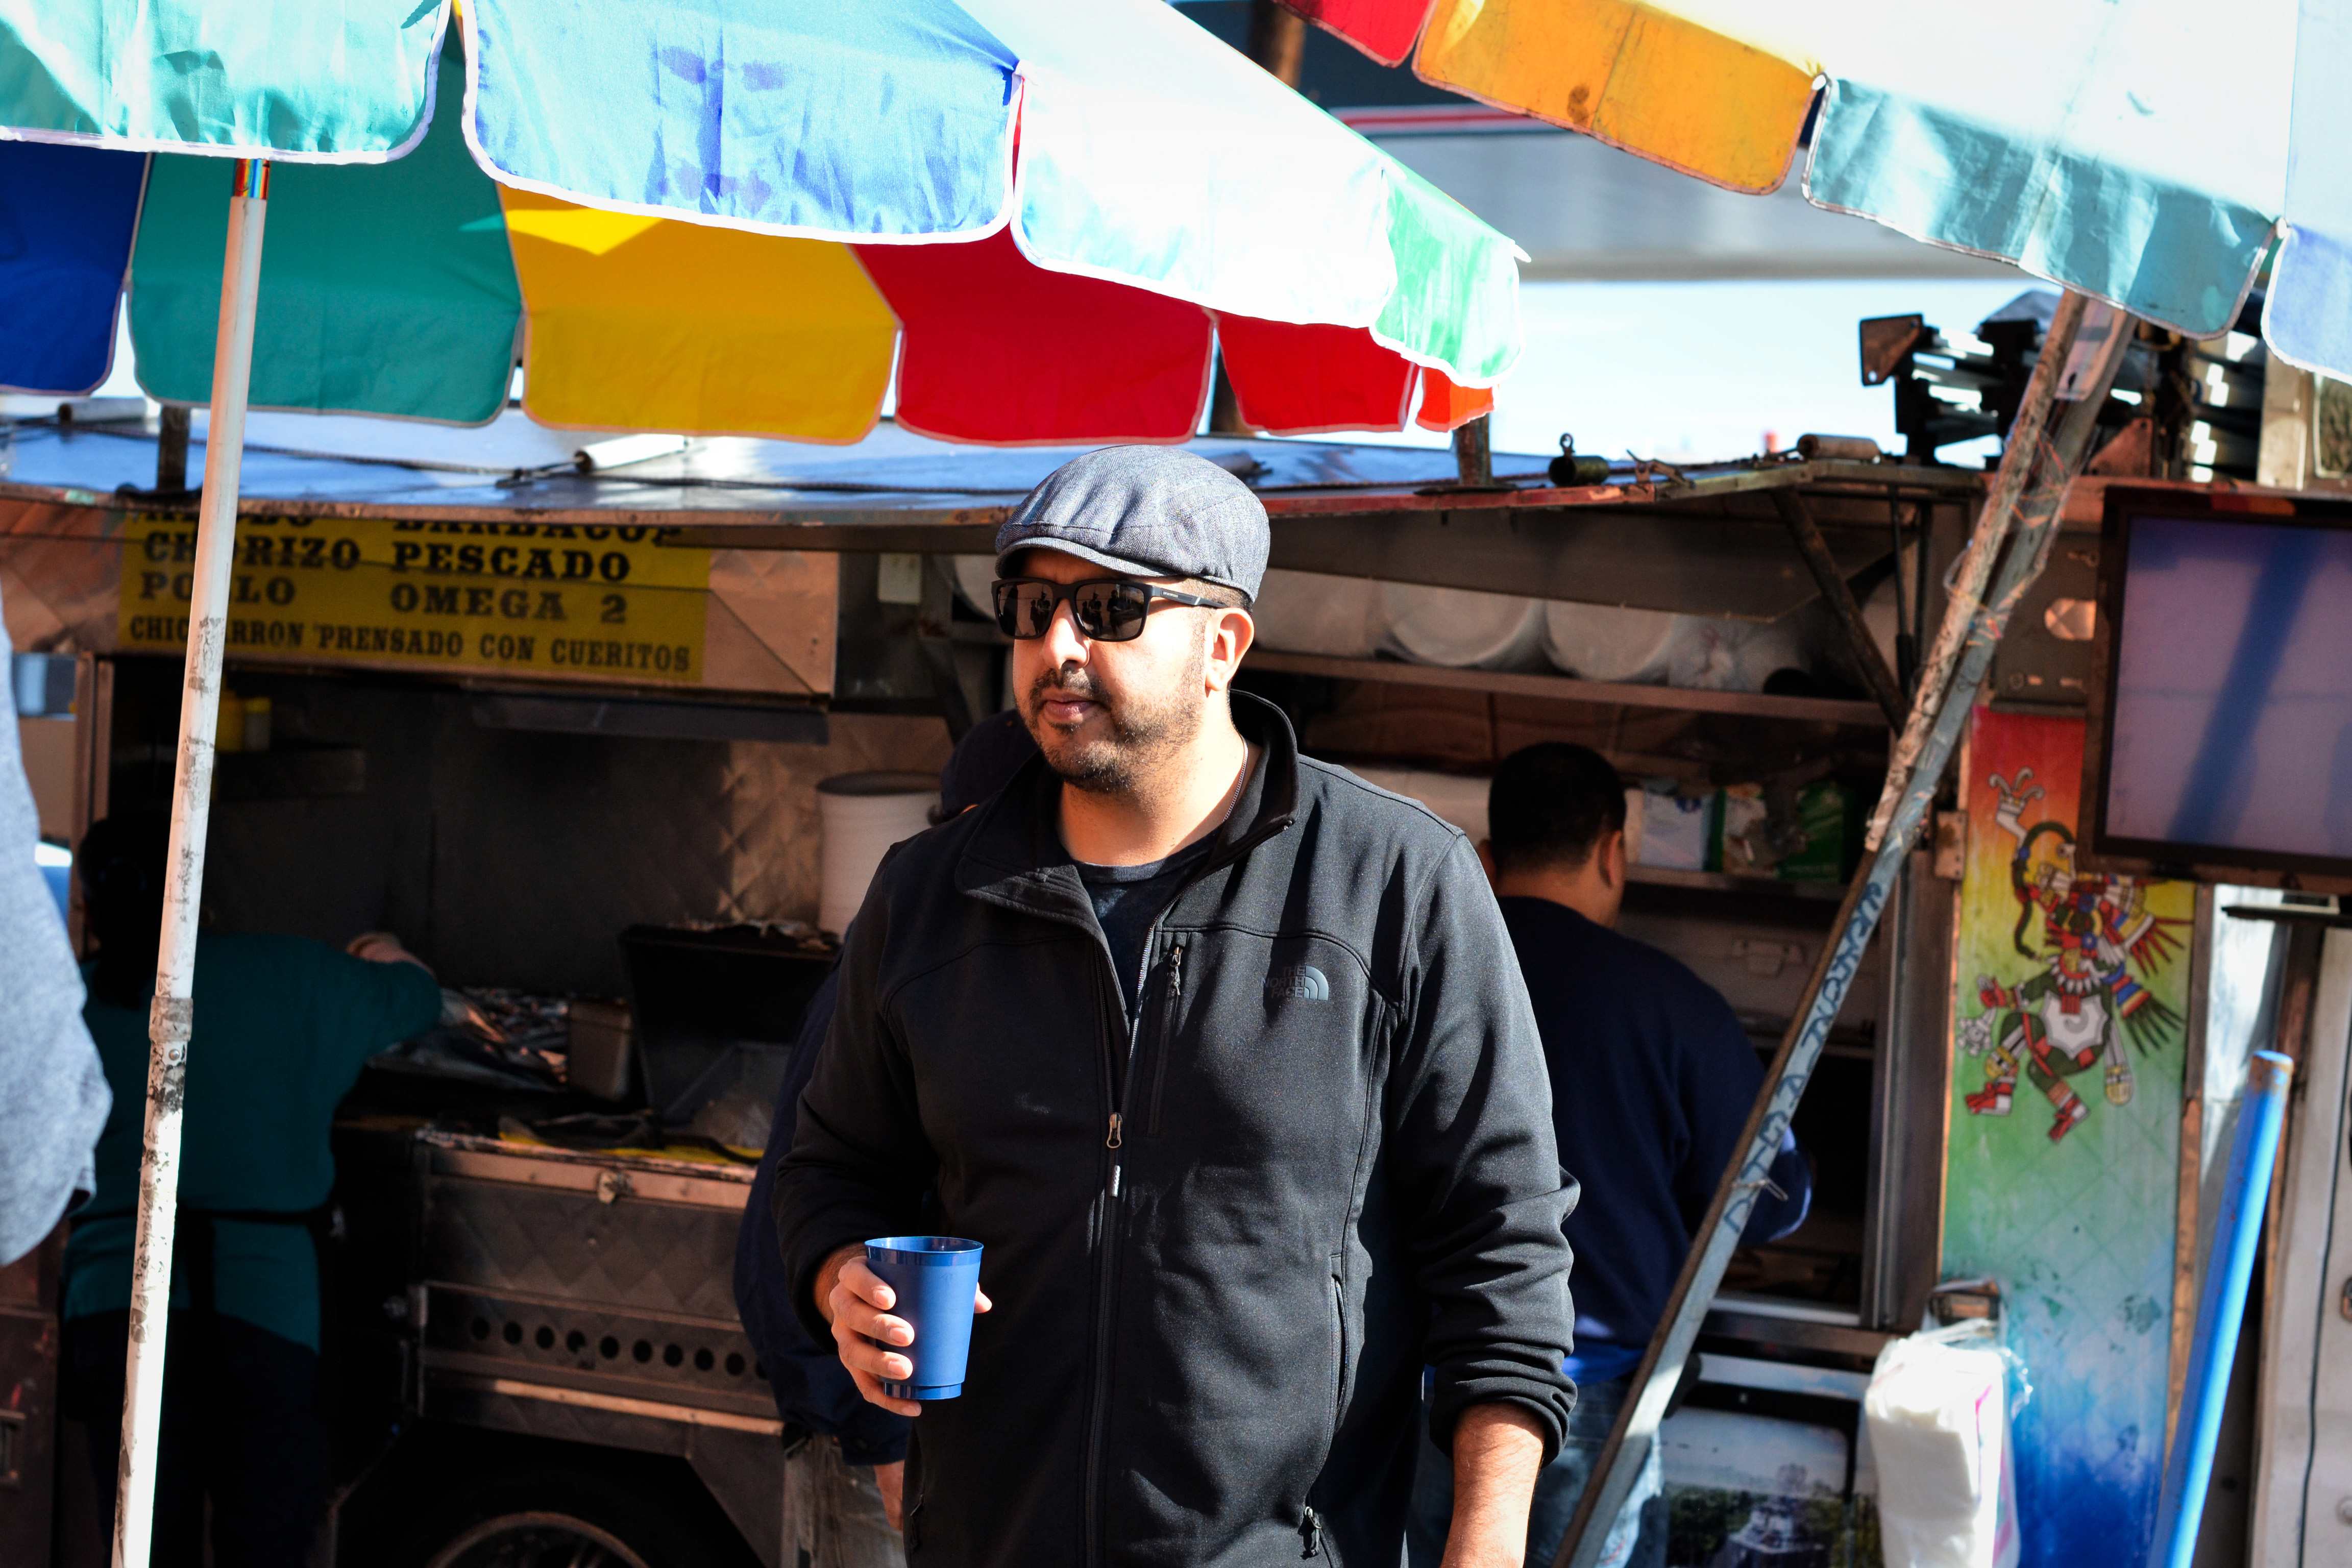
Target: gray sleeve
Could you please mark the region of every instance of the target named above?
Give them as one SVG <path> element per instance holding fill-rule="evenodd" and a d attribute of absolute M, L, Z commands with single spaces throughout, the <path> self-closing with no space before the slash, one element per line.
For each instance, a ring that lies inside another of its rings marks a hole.
<path fill-rule="evenodd" d="M 54 900 L 35 863 L 38 820 L 23 768 L 12 680 L 0 685 L 0 1267 L 37 1247 L 64 1215 L 74 1194 L 94 1189 L 93 1151 L 112 1101 L 100 1061 L 80 1014 L 85 992 Z M 4 624 L 0 624 L 0 674 L 8 673 L 10 648 Z"/>

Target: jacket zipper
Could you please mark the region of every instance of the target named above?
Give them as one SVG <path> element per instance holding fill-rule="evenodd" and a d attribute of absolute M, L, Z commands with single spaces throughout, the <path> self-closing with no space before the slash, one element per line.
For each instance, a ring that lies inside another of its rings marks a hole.
<path fill-rule="evenodd" d="M 1330 1279 L 1330 1294 L 1339 1363 L 1333 1394 L 1332 1442 L 1336 1443 L 1339 1425 L 1344 1414 L 1349 1363 L 1344 1282 L 1336 1270 Z M 1320 1556 L 1323 1521 L 1311 1501 L 1303 1506 L 1299 1529 L 1302 1541 L 1302 1560 Z M 1327 1445 L 1324 1462 L 1328 1464 L 1331 1446 Z"/>
<path fill-rule="evenodd" d="M 1108 1115 L 1105 1146 L 1109 1157 L 1103 1207 L 1097 1288 L 1097 1307 L 1094 1338 L 1094 1361 L 1084 1479 L 1086 1560 L 1090 1565 L 1099 1562 L 1099 1521 L 1100 1458 L 1107 1412 L 1108 1365 L 1114 1313 L 1114 1293 L 1124 1136 L 1122 1110 L 1132 1084 L 1140 1043 L 1130 1035 L 1123 1071 L 1106 1074 L 1111 1105 Z M 1128 1032 L 1128 1019 L 1121 997 L 1117 1006 L 1118 1031 Z M 1151 942 L 1147 939 L 1145 962 L 1147 973 Z M 1107 1037 L 1105 1067 L 1111 1068 Z M 1105 998 L 1101 1005 L 1108 1011 L 1115 1004 Z M 1102 996 L 1097 971 L 1097 995 Z"/>
<path fill-rule="evenodd" d="M 1140 1007 L 1132 1028 L 1120 994 L 1118 999 L 1118 1028 L 1129 1035 L 1124 1071 L 1106 1076 L 1113 1096 L 1107 1120 L 1105 1147 L 1109 1155 L 1097 1287 L 1098 1304 L 1095 1328 L 1094 1371 L 1084 1472 L 1083 1522 L 1086 1563 L 1091 1566 L 1100 1563 L 1101 1451 L 1108 1401 L 1108 1365 L 1111 1334 L 1125 1128 L 1124 1108 L 1132 1096 L 1139 1058 L 1144 1047 Z M 1182 942 L 1171 945 L 1170 984 L 1163 1007 L 1160 1044 L 1164 1057 L 1166 1024 L 1171 1019 L 1181 974 Z M 1145 940 L 1139 977 L 1139 995 L 1149 974 L 1160 928 L 1157 920 Z M 1192 875 L 1171 894 L 1160 920 L 1187 889 L 1233 854 L 1229 853 L 1194 868 Z M 1153 1103 L 1146 1130 L 1157 1132 L 1160 1070 L 1155 1067 Z M 1286 817 L 1268 826 L 1262 837 L 1288 824 Z M 1252 837 L 1234 848 L 1244 849 L 1256 841 Z M 1319 1522 L 1315 1544 L 1319 1552 Z M 1097 972 L 1098 998 L 1101 972 Z"/>
<path fill-rule="evenodd" d="M 1104 1205 L 1101 1258 L 1097 1285 L 1098 1304 L 1095 1331 L 1095 1376 L 1091 1393 L 1085 1480 L 1087 1562 L 1098 1563 L 1100 1465 L 1103 1429 L 1107 1415 L 1108 1363 L 1113 1322 L 1113 1296 L 1126 1126 L 1124 1108 L 1134 1097 L 1138 1068 L 1149 1037 L 1156 1040 L 1164 1061 L 1167 1023 L 1172 1018 L 1177 991 L 1181 985 L 1183 946 L 1181 940 L 1171 946 L 1169 984 L 1161 1012 L 1161 1028 L 1148 1036 L 1139 1028 L 1129 1031 L 1124 1070 L 1112 1079 L 1113 1100 L 1108 1116 L 1105 1144 L 1110 1162 Z M 1145 943 L 1139 985 L 1149 974 L 1160 929 L 1156 922 Z M 1160 1072 L 1155 1066 L 1153 1102 L 1146 1130 L 1157 1131 Z M 1119 1007 L 1119 1028 L 1128 1030 L 1128 1015 Z"/>
<path fill-rule="evenodd" d="M 1162 1098 L 1172 1035 L 1181 1001 L 1186 945 L 1181 939 L 1173 944 L 1170 954 L 1168 976 L 1160 1013 L 1160 1026 L 1156 1033 L 1151 1089 L 1146 1134 L 1156 1136 L 1160 1129 Z"/>

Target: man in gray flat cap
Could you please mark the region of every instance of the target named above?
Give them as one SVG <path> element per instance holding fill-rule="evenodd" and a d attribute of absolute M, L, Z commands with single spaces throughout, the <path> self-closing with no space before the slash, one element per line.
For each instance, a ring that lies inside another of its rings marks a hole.
<path fill-rule="evenodd" d="M 910 1564 L 1265 1565 L 1312 1556 L 1390 1568 L 1400 1560 L 1423 1368 L 1433 1377 L 1431 1433 L 1452 1454 L 1456 1494 L 1448 1568 L 1520 1563 L 1533 1478 L 1559 1447 L 1571 1398 L 1565 1215 L 1575 1195 L 1555 1156 L 1546 1062 L 1508 939 L 1469 843 L 1422 807 L 1302 755 L 1281 712 L 1233 689 L 1269 544 L 1265 509 L 1231 474 L 1181 450 L 1128 447 L 1089 453 L 1054 472 L 1001 529 L 995 601 L 1021 712 L 1042 752 L 990 802 L 896 848 L 874 881 L 844 957 L 838 1011 L 809 1085 L 772 1207 L 797 1310 L 836 1346 L 866 1398 L 919 1419 L 903 1486 L 903 1528 Z M 919 1405 L 884 1393 L 913 1378 L 924 1349 L 863 1257 L 863 1240 L 908 1232 L 963 1236 L 986 1246 L 961 1396 Z"/>

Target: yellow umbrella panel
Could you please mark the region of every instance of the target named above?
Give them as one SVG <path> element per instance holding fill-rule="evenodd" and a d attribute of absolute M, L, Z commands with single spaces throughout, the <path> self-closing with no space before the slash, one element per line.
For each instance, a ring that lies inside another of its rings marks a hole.
<path fill-rule="evenodd" d="M 874 427 L 890 378 L 899 323 L 847 246 L 827 241 L 780 237 L 585 207 L 532 193 L 499 187 L 525 309 L 524 406 L 541 424 L 570 427 L 696 431 L 844 443 L 857 441 Z"/>

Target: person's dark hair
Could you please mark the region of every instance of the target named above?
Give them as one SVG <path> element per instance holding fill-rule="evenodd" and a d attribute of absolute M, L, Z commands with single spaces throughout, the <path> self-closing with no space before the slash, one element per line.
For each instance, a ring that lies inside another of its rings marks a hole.
<path fill-rule="evenodd" d="M 74 868 L 82 888 L 87 927 L 99 943 L 91 990 L 102 1003 L 134 1008 L 143 1004 L 152 985 L 160 939 L 169 837 L 169 819 L 159 814 L 126 814 L 108 817 L 92 826 L 80 843 Z"/>
<path fill-rule="evenodd" d="M 1587 747 L 1561 742 L 1546 742 L 1526 747 L 1505 759 L 1489 785 L 1488 836 L 1497 871 L 1552 866 L 1572 870 L 1582 866 L 1607 833 L 1623 830 L 1626 816 L 1624 787 L 1616 769 L 1601 755 Z"/>
<path fill-rule="evenodd" d="M 1254 604 L 1252 596 L 1236 588 L 1198 578 L 1185 578 L 1171 585 L 1178 589 L 1209 600 L 1217 607 L 1229 609 L 1250 609 Z"/>

